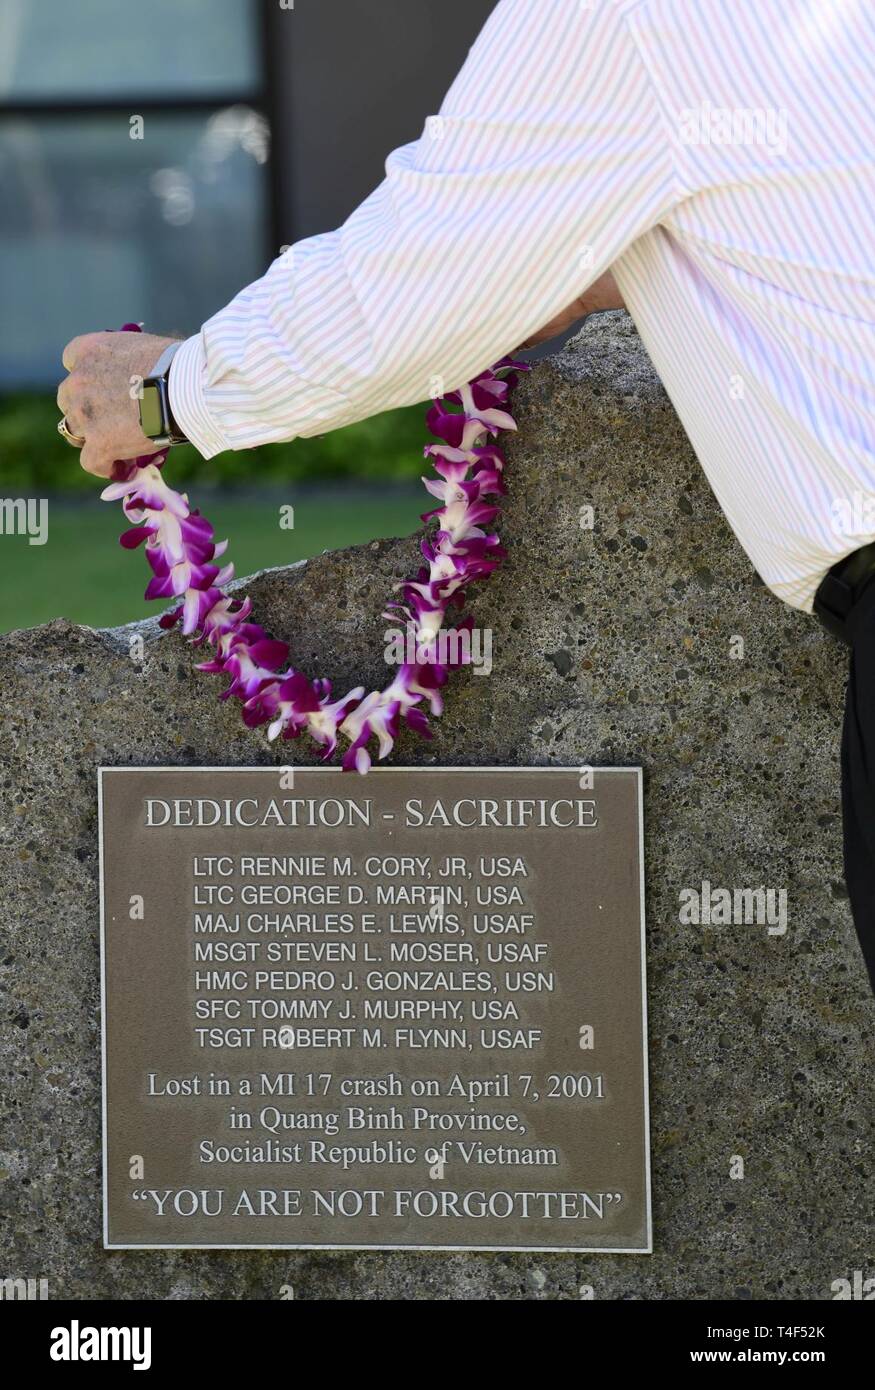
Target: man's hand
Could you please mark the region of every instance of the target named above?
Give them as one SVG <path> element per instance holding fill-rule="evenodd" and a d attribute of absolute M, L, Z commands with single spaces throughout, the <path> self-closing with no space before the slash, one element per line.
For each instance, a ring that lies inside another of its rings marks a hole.
<path fill-rule="evenodd" d="M 80 454 L 81 467 L 99 476 L 110 478 L 114 461 L 157 452 L 157 446 L 142 433 L 139 421 L 139 396 L 144 378 L 150 374 L 163 351 L 174 339 L 140 333 L 119 331 L 90 333 L 74 338 L 63 351 L 63 365 L 70 374 L 59 386 L 57 404 L 65 416 L 71 432 L 86 439 Z"/>

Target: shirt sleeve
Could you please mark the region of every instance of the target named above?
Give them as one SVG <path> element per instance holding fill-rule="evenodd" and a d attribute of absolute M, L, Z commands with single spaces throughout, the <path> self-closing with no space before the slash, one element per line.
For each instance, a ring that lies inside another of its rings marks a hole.
<path fill-rule="evenodd" d="M 603 0 L 503 0 L 493 11 L 436 116 L 428 117 L 421 139 L 397 149 L 386 160 L 386 178 L 339 229 L 298 242 L 187 341 L 175 356 L 170 375 L 171 406 L 178 423 L 203 455 L 322 433 L 380 412 L 452 390 L 523 342 L 572 301 L 676 201 L 672 144 L 656 94 L 621 7 Z"/>

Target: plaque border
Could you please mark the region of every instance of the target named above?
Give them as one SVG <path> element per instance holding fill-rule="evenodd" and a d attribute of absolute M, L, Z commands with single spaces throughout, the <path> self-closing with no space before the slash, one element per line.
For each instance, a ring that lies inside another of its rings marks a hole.
<path fill-rule="evenodd" d="M 644 800 L 643 769 L 640 764 L 592 766 L 592 772 L 623 772 L 636 774 L 638 798 L 639 904 L 642 1020 L 645 1198 L 645 1245 L 639 1248 L 590 1246 L 514 1246 L 379 1244 L 285 1244 L 269 1243 L 247 1244 L 114 1243 L 109 1240 L 107 1072 L 104 868 L 103 773 L 148 772 L 275 772 L 274 764 L 206 765 L 121 765 L 99 764 L 97 769 L 100 956 L 102 1171 L 102 1233 L 104 1250 L 274 1251 L 344 1251 L 447 1254 L 462 1253 L 576 1254 L 581 1255 L 651 1255 L 653 1250 L 647 988 L 644 851 Z M 573 765 L 507 765 L 503 766 L 457 765 L 415 765 L 371 767 L 367 776 L 389 772 L 506 772 L 579 773 L 582 763 Z M 304 765 L 295 767 L 296 772 L 316 771 L 344 777 L 342 768 Z"/>

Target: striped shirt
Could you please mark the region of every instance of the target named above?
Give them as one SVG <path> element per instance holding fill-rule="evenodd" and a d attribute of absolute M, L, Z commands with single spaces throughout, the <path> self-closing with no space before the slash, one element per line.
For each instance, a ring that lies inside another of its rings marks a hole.
<path fill-rule="evenodd" d="M 765 582 L 788 603 L 809 610 L 818 581 L 836 559 L 875 538 L 875 340 L 872 257 L 875 12 L 869 0 L 502 0 L 491 15 L 437 115 L 428 117 L 422 137 L 388 155 L 385 179 L 339 229 L 298 242 L 182 346 L 172 365 L 169 393 L 176 418 L 203 455 L 322 432 L 452 389 L 530 337 L 610 268 L 728 520 Z"/>

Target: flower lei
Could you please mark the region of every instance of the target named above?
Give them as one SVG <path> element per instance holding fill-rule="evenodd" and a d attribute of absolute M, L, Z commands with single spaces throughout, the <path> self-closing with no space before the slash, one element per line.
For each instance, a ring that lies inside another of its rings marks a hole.
<path fill-rule="evenodd" d="M 130 550 L 143 543 L 153 576 L 144 594 L 147 599 L 182 598 L 180 606 L 160 618 L 163 629 L 177 624 L 194 646 L 211 646 L 213 655 L 196 669 L 232 678 L 219 697 L 241 700 L 243 721 L 249 728 L 268 724 L 268 737 L 296 738 L 305 732 L 332 757 L 340 734 L 349 742 L 342 768 L 366 773 L 371 764 L 369 741 L 376 739 L 379 759 L 390 754 L 402 723 L 425 738 L 432 736 L 422 703 L 437 717 L 443 710 L 441 691 L 450 669 L 464 663 L 458 642 L 451 660 L 437 661 L 437 639 L 451 608 L 462 608 L 468 583 L 489 577 L 506 554 L 496 535 L 482 529 L 498 515 L 498 506 L 483 499 L 504 493 L 502 451 L 488 439 L 517 426 L 505 405 L 524 363 L 505 358 L 460 389 L 434 399 L 425 421 L 440 442 L 424 446 L 438 477 L 422 480 L 441 506 L 421 516 L 424 522 L 437 517 L 437 528 L 420 543 L 425 563 L 414 578 L 398 585 L 403 601 L 391 604 L 386 619 L 402 616 L 416 628 L 416 662 L 401 665 L 387 688 L 366 694 L 361 685 L 332 702 L 330 681 L 310 678 L 288 666 L 289 644 L 271 638 L 259 624 L 250 621 L 251 600 L 232 598 L 223 588 L 234 575 L 233 564 L 215 565 L 229 543 L 215 543 L 213 526 L 164 480 L 161 470 L 167 451 L 115 465 L 115 480 L 101 493 L 102 500 L 122 500 L 125 517 L 134 525 L 120 536 L 121 545 Z M 472 627 L 469 617 L 456 630 Z"/>

